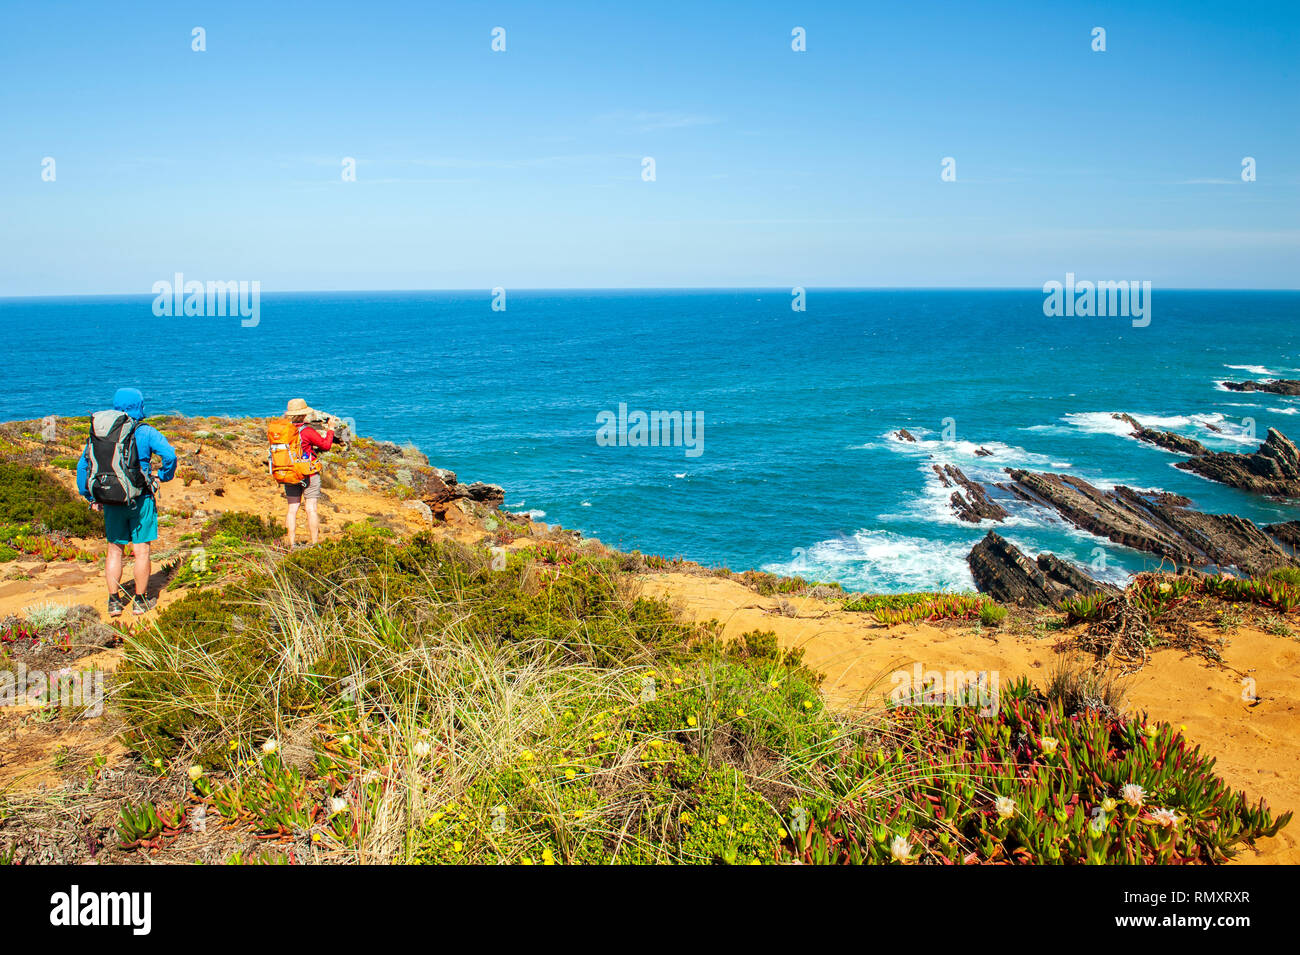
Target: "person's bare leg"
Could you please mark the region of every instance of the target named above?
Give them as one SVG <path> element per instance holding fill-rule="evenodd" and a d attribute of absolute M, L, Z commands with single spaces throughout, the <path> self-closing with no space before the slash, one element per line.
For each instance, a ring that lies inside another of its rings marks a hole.
<path fill-rule="evenodd" d="M 124 546 L 110 542 L 107 546 L 106 557 L 106 580 L 109 596 L 114 596 L 119 592 L 124 553 Z"/>
<path fill-rule="evenodd" d="M 318 542 L 319 532 L 319 520 L 316 499 L 307 499 L 304 505 L 306 509 L 310 539 L 310 543 L 314 545 Z"/>
<path fill-rule="evenodd" d="M 299 503 L 295 501 L 288 504 L 288 511 L 286 521 L 287 530 L 286 541 L 287 546 L 290 550 L 294 549 L 296 541 L 296 522 Z"/>
<path fill-rule="evenodd" d="M 135 592 L 137 596 L 146 596 L 151 572 L 151 545 L 147 543 L 134 543 L 132 546 L 134 558 L 134 580 Z"/>

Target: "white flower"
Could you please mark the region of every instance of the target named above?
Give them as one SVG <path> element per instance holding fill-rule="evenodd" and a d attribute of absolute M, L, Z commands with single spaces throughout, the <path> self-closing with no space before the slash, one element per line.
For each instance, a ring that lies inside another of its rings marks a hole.
<path fill-rule="evenodd" d="M 895 836 L 891 844 L 891 855 L 894 860 L 898 862 L 905 863 L 912 861 L 911 850 L 910 844 L 906 837 L 902 836 Z"/>
<path fill-rule="evenodd" d="M 1154 809 L 1150 814 L 1151 820 L 1162 827 L 1169 828 L 1176 828 L 1180 821 L 1179 817 L 1173 810 L 1166 808 Z"/>
<path fill-rule="evenodd" d="M 331 814 L 339 814 L 345 812 L 348 807 L 348 803 L 344 798 L 338 797 L 332 797 L 329 801 L 329 807 Z"/>
<path fill-rule="evenodd" d="M 1143 788 L 1139 785 L 1130 783 L 1125 785 L 1122 789 L 1121 794 L 1124 800 L 1132 807 L 1138 807 L 1142 806 L 1146 794 Z"/>
<path fill-rule="evenodd" d="M 1040 747 L 1045 754 L 1049 756 L 1055 753 L 1059 742 L 1056 738 L 1048 736 L 1043 736 L 1040 740 Z"/>
<path fill-rule="evenodd" d="M 274 738 L 269 738 L 261 745 L 262 752 L 267 755 L 272 755 L 278 750 L 278 741 Z"/>
<path fill-rule="evenodd" d="M 431 752 L 431 748 L 428 742 L 421 740 L 415 744 L 414 749 L 415 755 L 420 758 L 427 758 Z"/>
<path fill-rule="evenodd" d="M 202 767 L 198 765 L 191 765 L 188 771 L 188 775 L 191 781 L 196 781 L 203 776 L 204 771 Z"/>
<path fill-rule="evenodd" d="M 1000 818 L 1005 819 L 1012 817 L 1015 813 L 1015 803 L 1013 799 L 999 795 L 995 800 L 995 807 L 997 813 Z"/>

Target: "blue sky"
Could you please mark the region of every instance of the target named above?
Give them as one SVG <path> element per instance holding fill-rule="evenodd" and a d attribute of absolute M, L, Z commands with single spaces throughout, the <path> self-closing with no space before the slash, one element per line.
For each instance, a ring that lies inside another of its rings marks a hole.
<path fill-rule="evenodd" d="M 1300 288 L 1300 3 L 675 3 L 6 3 L 0 40 L 0 295 L 145 292 L 177 271 L 201 280 L 260 280 L 263 290 L 646 286 L 1038 286 L 1071 270 L 1082 278 L 1151 280 L 1156 287 Z M 1258 181 L 1241 182 L 1243 156 L 1256 158 Z M 357 159 L 357 182 L 341 181 L 342 157 Z M 807 52 L 791 51 L 791 28 L 806 28 Z M 490 30 L 505 27 L 507 51 L 492 53 Z M 957 182 L 940 181 L 942 158 L 956 159 Z M 206 29 L 207 52 L 191 51 L 192 27 Z M 1107 52 L 1090 49 L 1094 26 L 1106 28 Z M 644 156 L 655 158 L 657 181 L 641 180 Z M 43 158 L 55 158 L 56 181 L 41 181 Z"/>

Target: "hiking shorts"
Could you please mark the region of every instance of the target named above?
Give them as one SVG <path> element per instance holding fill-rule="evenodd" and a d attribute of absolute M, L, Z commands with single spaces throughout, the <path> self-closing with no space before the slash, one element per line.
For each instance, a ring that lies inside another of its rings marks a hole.
<path fill-rule="evenodd" d="M 302 500 L 318 500 L 321 493 L 321 483 L 320 474 L 313 474 L 305 481 L 301 483 L 284 485 L 286 498 L 289 503 L 298 503 Z"/>
<path fill-rule="evenodd" d="M 104 517 L 106 538 L 110 543 L 119 545 L 152 543 L 158 536 L 158 523 L 156 507 L 152 496 L 142 496 L 129 504 L 117 505 L 104 504 L 102 509 Z"/>

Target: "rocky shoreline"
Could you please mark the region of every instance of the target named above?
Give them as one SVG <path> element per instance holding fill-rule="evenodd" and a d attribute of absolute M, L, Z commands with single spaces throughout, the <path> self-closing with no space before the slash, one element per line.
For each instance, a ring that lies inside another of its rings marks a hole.
<path fill-rule="evenodd" d="M 1276 379 L 1268 379 L 1257 381 L 1245 381 L 1241 382 L 1225 381 L 1220 382 L 1226 389 L 1236 392 L 1262 392 L 1288 396 L 1300 396 L 1300 380 Z"/>
<path fill-rule="evenodd" d="M 1114 418 L 1132 426 L 1132 437 L 1179 454 L 1187 455 L 1190 459 L 1174 466 L 1217 482 L 1253 493 L 1275 498 L 1300 498 L 1300 451 L 1292 441 L 1275 429 L 1269 429 L 1265 440 L 1255 452 L 1248 454 L 1213 451 L 1194 439 L 1172 432 L 1146 428 L 1128 414 L 1114 414 Z"/>
<path fill-rule="evenodd" d="M 990 487 L 1031 506 L 1054 512 L 1074 527 L 1117 544 L 1155 556 L 1178 570 L 1227 570 L 1255 578 L 1278 568 L 1300 566 L 1300 520 L 1260 526 L 1238 515 L 1199 512 L 1185 496 L 1120 486 L 1105 491 L 1074 475 L 1006 468 L 1007 480 L 985 486 L 951 463 L 930 464 L 942 487 L 952 490 L 949 502 L 957 518 L 968 523 L 1003 523 L 1011 514 L 990 492 Z M 1300 498 L 1300 450 L 1275 428 L 1254 454 L 1215 452 L 1189 437 L 1144 427 L 1129 414 L 1115 414 L 1115 418 L 1132 426 L 1134 438 L 1189 457 L 1175 466 L 1226 485 L 1271 497 Z M 1047 552 L 1031 558 L 992 530 L 968 555 L 967 561 L 978 590 L 1002 601 L 1025 604 L 1058 604 L 1062 599 L 1114 588 L 1092 577 L 1088 572 Z M 907 431 L 894 432 L 898 440 L 915 441 Z"/>

